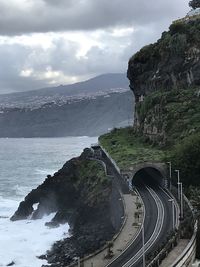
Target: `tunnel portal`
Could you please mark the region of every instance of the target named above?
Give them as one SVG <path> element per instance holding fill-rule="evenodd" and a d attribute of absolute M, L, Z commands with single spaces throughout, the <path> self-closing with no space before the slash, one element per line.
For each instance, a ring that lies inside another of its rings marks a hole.
<path fill-rule="evenodd" d="M 146 167 L 137 171 L 134 175 L 132 179 L 132 182 L 133 186 L 141 186 L 145 184 L 148 185 L 157 185 L 164 187 L 165 185 L 165 180 L 162 173 L 160 171 L 153 167 Z"/>

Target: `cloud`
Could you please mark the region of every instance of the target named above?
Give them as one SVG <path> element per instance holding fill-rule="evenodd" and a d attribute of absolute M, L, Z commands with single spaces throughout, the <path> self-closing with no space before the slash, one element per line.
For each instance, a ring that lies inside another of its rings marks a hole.
<path fill-rule="evenodd" d="M 45 48 L 36 44 L 32 46 L 26 45 L 32 42 L 26 39 L 26 44 L 20 43 L 18 39 L 14 43 L 14 39 L 9 45 L 3 42 L 0 45 L 0 58 L 1 62 L 0 73 L 0 93 L 30 90 L 55 85 L 70 83 L 82 80 L 100 74 L 110 72 L 125 72 L 126 70 L 127 60 L 122 58 L 123 52 L 122 46 L 126 46 L 127 41 L 130 37 L 126 36 L 117 36 L 113 37 L 113 32 L 106 33 L 101 31 L 92 35 L 87 37 L 92 40 L 86 49 L 79 41 L 70 41 L 62 35 L 58 35 L 51 40 L 51 45 Z"/>
<path fill-rule="evenodd" d="M 76 30 L 89 30 L 102 29 L 119 26 L 138 25 L 145 25 L 154 22 L 160 22 L 175 18 L 184 14 L 187 9 L 187 0 L 161 0 L 157 1 L 153 0 L 109 0 L 97 0 L 93 1 L 89 0 L 78 0 L 74 1 L 70 0 L 65 1 L 61 0 L 53 1 L 55 0 L 8 0 L 0 0 L 0 35 L 19 35 L 24 33 L 41 32 L 48 32 Z"/>
<path fill-rule="evenodd" d="M 187 0 L 161 0 L 157 1 L 153 0 L 97 0 L 93 1 L 89 0 L 8 0 L 0 0 L 0 93 L 25 91 L 55 85 L 70 83 L 83 80 L 99 74 L 110 72 L 126 72 L 128 60 L 135 52 L 143 46 L 149 43 L 154 42 L 159 38 L 163 30 L 167 30 L 169 25 L 172 20 L 185 15 L 188 9 L 187 4 Z"/>

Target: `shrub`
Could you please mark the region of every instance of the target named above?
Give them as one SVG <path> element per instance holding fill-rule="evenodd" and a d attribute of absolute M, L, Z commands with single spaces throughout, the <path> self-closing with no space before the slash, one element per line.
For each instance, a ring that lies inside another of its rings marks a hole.
<path fill-rule="evenodd" d="M 173 161 L 176 166 L 176 167 L 180 169 L 181 173 L 181 178 L 185 185 L 200 185 L 200 136 L 198 133 L 190 136 L 184 139 L 181 143 L 176 146 L 175 146 L 172 158 L 172 163 Z"/>
<path fill-rule="evenodd" d="M 189 2 L 189 6 L 193 8 L 193 9 L 200 8 L 200 0 L 193 0 Z"/>

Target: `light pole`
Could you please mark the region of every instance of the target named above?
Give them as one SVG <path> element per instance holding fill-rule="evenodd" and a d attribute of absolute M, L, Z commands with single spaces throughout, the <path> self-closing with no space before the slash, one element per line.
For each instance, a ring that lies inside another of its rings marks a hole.
<path fill-rule="evenodd" d="M 172 203 L 172 225 L 173 231 L 175 227 L 174 228 L 175 223 L 175 219 L 174 208 L 175 204 L 174 203 L 174 199 L 172 198 L 168 200 Z"/>
<path fill-rule="evenodd" d="M 172 180 L 172 166 L 171 162 L 167 162 L 168 165 L 169 163 L 169 189 L 171 190 L 172 183 L 171 178 Z"/>
<path fill-rule="evenodd" d="M 177 179 L 178 181 L 177 180 L 178 190 L 178 200 L 180 200 L 180 170 L 175 170 L 176 173 L 177 171 Z"/>
<path fill-rule="evenodd" d="M 180 217 L 182 220 L 183 216 L 183 190 L 182 181 L 180 184 Z"/>
<path fill-rule="evenodd" d="M 143 267 L 145 267 L 145 247 L 144 234 L 144 224 L 143 222 L 142 231 L 142 250 L 143 254 L 142 252 L 143 256 Z"/>

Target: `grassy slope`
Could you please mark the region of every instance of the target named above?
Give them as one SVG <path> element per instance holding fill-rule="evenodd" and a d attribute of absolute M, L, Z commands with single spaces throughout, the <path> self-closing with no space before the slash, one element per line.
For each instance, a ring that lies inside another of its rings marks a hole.
<path fill-rule="evenodd" d="M 197 156 L 198 145 L 194 146 L 194 142 L 198 143 L 200 138 L 198 138 L 200 130 L 200 97 L 198 97 L 199 88 L 188 88 L 190 89 L 174 90 L 163 92 L 155 92 L 146 97 L 144 101 L 137 104 L 137 109 L 141 122 L 145 119 L 147 123 L 151 124 L 155 123 L 158 128 L 164 129 L 166 140 L 165 146 L 160 146 L 155 142 L 150 142 L 148 138 L 141 133 L 135 133 L 134 128 L 115 129 L 110 133 L 104 135 L 99 138 L 100 142 L 118 164 L 121 170 L 126 170 L 137 163 L 148 161 L 161 161 L 159 162 L 173 161 L 174 167 L 184 170 L 182 177 L 186 184 L 189 184 L 188 179 L 188 170 L 194 170 L 193 175 L 192 184 L 200 184 L 198 159 Z M 157 110 L 160 110 L 159 119 L 151 121 L 153 114 L 156 114 Z M 193 166 L 191 161 L 194 157 Z"/>
<path fill-rule="evenodd" d="M 147 161 L 162 161 L 165 155 L 165 151 L 164 151 L 158 147 L 152 145 L 144 142 L 144 139 L 140 137 L 135 135 L 133 128 L 129 127 L 122 129 L 115 129 L 110 133 L 100 136 L 99 140 L 102 145 L 109 153 L 117 163 L 121 170 L 126 170 L 136 163 Z"/>
<path fill-rule="evenodd" d="M 111 184 L 112 182 L 110 177 L 106 176 L 105 171 L 103 167 L 99 162 L 90 160 L 85 160 L 85 159 L 78 162 L 78 167 L 77 171 L 78 171 L 77 175 L 78 179 L 77 179 L 75 184 L 77 188 L 86 184 L 88 189 L 87 192 L 88 196 L 85 198 L 91 205 L 91 202 L 97 202 L 95 203 L 101 202 L 102 199 L 108 194 L 109 194 L 109 189 L 111 188 Z M 87 193 L 83 190 L 83 194 Z"/>

